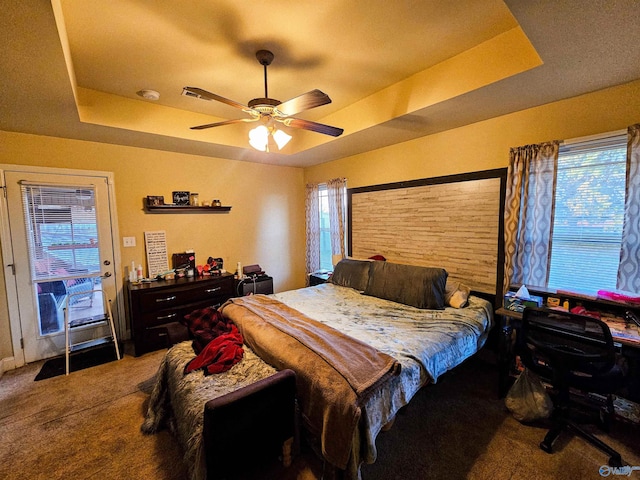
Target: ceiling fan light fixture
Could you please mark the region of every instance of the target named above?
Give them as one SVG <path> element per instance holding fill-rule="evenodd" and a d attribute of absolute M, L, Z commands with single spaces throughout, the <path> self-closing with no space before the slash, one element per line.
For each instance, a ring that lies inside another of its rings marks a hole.
<path fill-rule="evenodd" d="M 260 125 L 249 132 L 249 144 L 255 149 L 261 151 L 267 151 L 268 144 L 269 130 L 265 125 Z"/>
<path fill-rule="evenodd" d="M 280 150 L 286 146 L 291 139 L 293 137 L 281 130 L 274 130 L 273 134 L 272 135 L 277 145 Z"/>
<path fill-rule="evenodd" d="M 273 140 L 279 149 L 280 150 L 286 146 L 292 137 L 283 131 L 272 127 L 268 127 L 264 125 L 260 125 L 249 131 L 249 144 L 258 151 L 269 152 L 269 136 L 272 136 Z"/>

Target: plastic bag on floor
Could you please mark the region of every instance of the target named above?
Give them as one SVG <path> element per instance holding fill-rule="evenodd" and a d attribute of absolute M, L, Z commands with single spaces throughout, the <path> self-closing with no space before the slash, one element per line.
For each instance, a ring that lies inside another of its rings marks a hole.
<path fill-rule="evenodd" d="M 507 394 L 505 402 L 507 408 L 518 421 L 525 422 L 529 422 L 550 417 L 553 407 L 553 403 L 539 377 L 532 372 L 526 367 L 523 372 L 520 374 Z"/>

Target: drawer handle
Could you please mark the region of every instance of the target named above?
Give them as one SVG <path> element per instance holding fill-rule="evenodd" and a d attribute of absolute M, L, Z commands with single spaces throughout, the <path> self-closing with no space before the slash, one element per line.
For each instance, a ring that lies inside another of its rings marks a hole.
<path fill-rule="evenodd" d="M 158 316 L 157 319 L 158 320 L 163 320 L 175 317 L 178 315 L 175 313 L 171 313 L 173 314 L 170 314 L 162 316 Z"/>
<path fill-rule="evenodd" d="M 223 288 L 219 286 L 219 287 L 212 288 L 205 291 L 207 293 L 213 293 L 218 291 L 222 289 Z"/>
<path fill-rule="evenodd" d="M 172 296 L 168 296 L 170 297 L 156 299 L 156 301 L 157 303 L 171 301 L 176 299 L 176 296 L 174 295 Z"/>

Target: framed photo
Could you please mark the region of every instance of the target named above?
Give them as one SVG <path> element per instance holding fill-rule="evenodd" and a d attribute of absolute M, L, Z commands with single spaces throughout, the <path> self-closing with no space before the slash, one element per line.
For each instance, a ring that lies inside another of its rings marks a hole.
<path fill-rule="evenodd" d="M 176 205 L 189 205 L 189 191 L 174 191 L 173 194 L 173 203 Z"/>
<path fill-rule="evenodd" d="M 155 206 L 164 205 L 164 196 L 147 196 L 147 206 Z"/>

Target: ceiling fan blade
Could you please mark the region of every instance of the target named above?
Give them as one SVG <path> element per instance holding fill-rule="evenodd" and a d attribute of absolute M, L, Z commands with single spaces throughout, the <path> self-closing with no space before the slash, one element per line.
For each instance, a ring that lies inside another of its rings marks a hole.
<path fill-rule="evenodd" d="M 182 95 L 195 97 L 206 100 L 215 100 L 224 103 L 233 107 L 238 108 L 244 110 L 251 110 L 249 107 L 238 102 L 233 101 L 202 89 L 197 87 L 184 87 L 183 90 Z"/>
<path fill-rule="evenodd" d="M 246 119 L 236 119 L 219 122 L 208 124 L 191 127 L 189 129 L 196 130 L 200 130 L 220 126 L 232 124 L 241 123 L 253 122 L 258 120 L 258 118 L 250 118 Z"/>
<path fill-rule="evenodd" d="M 277 109 L 282 115 L 287 116 L 294 115 L 305 110 L 313 108 L 331 103 L 331 100 L 328 95 L 317 89 L 315 89 L 286 101 L 277 106 Z"/>
<path fill-rule="evenodd" d="M 343 129 L 327 125 L 302 119 L 291 118 L 287 118 L 281 121 L 286 125 L 291 127 L 303 129 L 336 137 L 340 136 L 343 132 Z"/>

